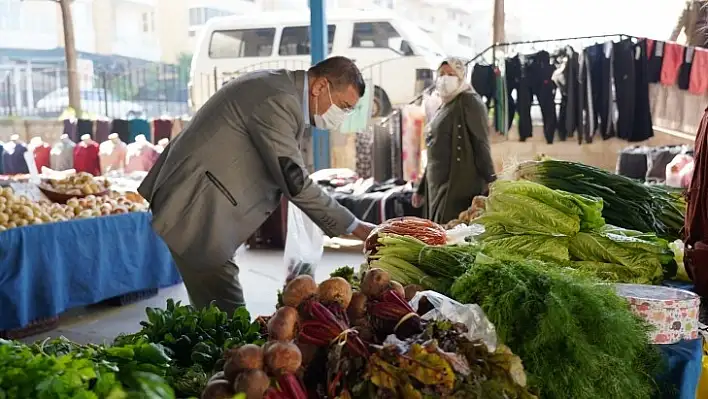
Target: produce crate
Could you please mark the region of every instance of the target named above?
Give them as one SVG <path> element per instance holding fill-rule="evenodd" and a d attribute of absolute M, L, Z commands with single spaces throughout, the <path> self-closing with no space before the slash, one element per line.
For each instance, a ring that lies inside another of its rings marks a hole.
<path fill-rule="evenodd" d="M 0 338 L 5 339 L 20 339 L 39 334 L 56 329 L 59 323 L 59 316 L 35 320 L 25 327 L 8 330 L 0 330 Z"/>
<path fill-rule="evenodd" d="M 138 302 L 142 300 L 148 299 L 156 296 L 158 292 L 158 289 L 148 289 L 134 292 L 118 296 L 105 300 L 100 303 L 106 304 L 112 306 L 123 306 L 131 304 Z"/>

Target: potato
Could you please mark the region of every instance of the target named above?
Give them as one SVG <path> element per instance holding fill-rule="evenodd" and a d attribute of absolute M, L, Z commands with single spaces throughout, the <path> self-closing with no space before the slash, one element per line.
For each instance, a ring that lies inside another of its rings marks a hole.
<path fill-rule="evenodd" d="M 318 346 L 301 342 L 297 342 L 296 345 L 300 350 L 302 357 L 302 365 L 306 366 L 316 358 L 317 353 L 320 348 Z"/>
<path fill-rule="evenodd" d="M 340 305 L 343 309 L 347 309 L 352 298 L 352 290 L 351 286 L 344 278 L 338 277 L 332 277 L 319 284 L 317 294 L 320 301 L 324 303 L 335 303 Z"/>
<path fill-rule="evenodd" d="M 224 367 L 224 372 L 227 380 L 233 382 L 239 372 L 246 370 L 257 369 L 263 369 L 264 359 L 263 350 L 260 346 L 252 344 L 247 344 L 238 348 L 227 360 Z"/>
<path fill-rule="evenodd" d="M 225 380 L 225 376 L 223 371 L 219 371 L 210 378 L 208 382 L 211 382 L 215 380 Z"/>
<path fill-rule="evenodd" d="M 297 311 L 294 307 L 284 306 L 277 310 L 273 316 L 268 322 L 268 332 L 270 340 L 281 341 L 291 341 L 297 336 L 299 325 L 299 316 Z"/>
<path fill-rule="evenodd" d="M 368 299 L 363 293 L 358 291 L 352 294 L 352 298 L 349 305 L 347 309 L 347 315 L 350 320 L 355 320 L 366 317 L 366 307 Z"/>
<path fill-rule="evenodd" d="M 270 386 L 270 379 L 264 371 L 260 370 L 247 370 L 240 374 L 236 379 L 233 385 L 233 391 L 236 393 L 242 393 L 246 395 L 246 399 L 262 399 Z"/>
<path fill-rule="evenodd" d="M 374 268 L 367 271 L 360 285 L 361 292 L 368 297 L 373 298 L 377 298 L 387 290 L 391 281 L 389 273 L 379 268 Z"/>
<path fill-rule="evenodd" d="M 401 298 L 405 298 L 405 291 L 403 286 L 399 283 L 395 281 L 391 281 L 389 285 L 391 291 L 392 290 L 398 294 Z"/>
<path fill-rule="evenodd" d="M 405 295 L 405 299 L 408 301 L 412 300 L 416 293 L 420 291 L 423 291 L 423 287 L 419 285 L 414 284 L 410 284 L 410 285 L 405 286 L 404 291 Z"/>
<path fill-rule="evenodd" d="M 295 278 L 286 285 L 282 296 L 284 305 L 296 308 L 304 301 L 317 293 L 317 284 L 311 276 L 307 275 L 300 275 Z"/>
<path fill-rule="evenodd" d="M 302 355 L 298 347 L 294 343 L 276 342 L 269 346 L 265 353 L 265 362 L 267 370 L 276 376 L 279 376 L 283 374 L 294 374 L 300 367 L 302 363 Z"/>
<path fill-rule="evenodd" d="M 232 384 L 225 380 L 215 380 L 208 383 L 201 395 L 201 399 L 231 399 L 235 394 L 232 389 Z"/>

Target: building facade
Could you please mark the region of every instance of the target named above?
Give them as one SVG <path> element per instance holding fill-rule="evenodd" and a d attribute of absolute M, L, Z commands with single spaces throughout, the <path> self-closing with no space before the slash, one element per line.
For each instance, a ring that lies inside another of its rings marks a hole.
<path fill-rule="evenodd" d="M 209 19 L 220 16 L 245 14 L 259 11 L 300 10 L 308 8 L 308 0 L 73 0 L 72 9 L 77 50 L 81 52 L 137 58 L 150 61 L 177 62 L 180 55 L 192 53 L 202 27 Z M 456 0 L 326 0 L 327 8 L 372 8 L 379 7 L 391 9 L 414 22 L 425 31 L 450 55 L 470 57 L 487 47 L 491 43 L 492 3 Z M 52 1 L 0 0 L 0 49 L 51 49 L 63 47 L 62 23 L 58 5 Z M 507 24 L 507 32 L 513 37 L 520 26 L 517 22 Z M 514 15 L 507 15 L 507 19 L 515 20 Z"/>
<path fill-rule="evenodd" d="M 152 61 L 160 61 L 162 55 L 157 27 L 157 0 L 74 0 L 71 7 L 75 34 L 76 47 L 79 52 L 107 55 L 114 55 Z M 5 50 L 14 49 L 50 50 L 64 46 L 63 28 L 60 9 L 56 2 L 46 1 L 0 0 L 0 48 Z"/>

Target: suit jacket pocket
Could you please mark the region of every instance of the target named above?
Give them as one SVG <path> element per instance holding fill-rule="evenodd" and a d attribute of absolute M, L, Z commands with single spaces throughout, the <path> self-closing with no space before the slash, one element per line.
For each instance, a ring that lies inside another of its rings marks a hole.
<path fill-rule="evenodd" d="M 210 182 L 220 191 L 233 206 L 237 206 L 239 204 L 234 197 L 229 191 L 224 184 L 219 181 L 211 172 L 207 171 L 206 170 L 205 175 Z"/>

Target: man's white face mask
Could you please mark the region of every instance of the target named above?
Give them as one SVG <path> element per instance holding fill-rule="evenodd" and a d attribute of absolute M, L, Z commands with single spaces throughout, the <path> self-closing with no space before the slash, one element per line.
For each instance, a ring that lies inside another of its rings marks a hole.
<path fill-rule="evenodd" d="M 451 94 L 455 92 L 459 88 L 461 83 L 460 79 L 456 76 L 439 76 L 436 82 L 436 88 L 441 96 L 446 96 Z"/>
<path fill-rule="evenodd" d="M 349 114 L 333 103 L 331 95 L 330 86 L 329 81 L 327 88 L 330 101 L 330 107 L 321 115 L 318 114 L 317 103 L 315 103 L 315 108 L 314 123 L 317 128 L 331 130 L 335 130 L 339 128 Z"/>

